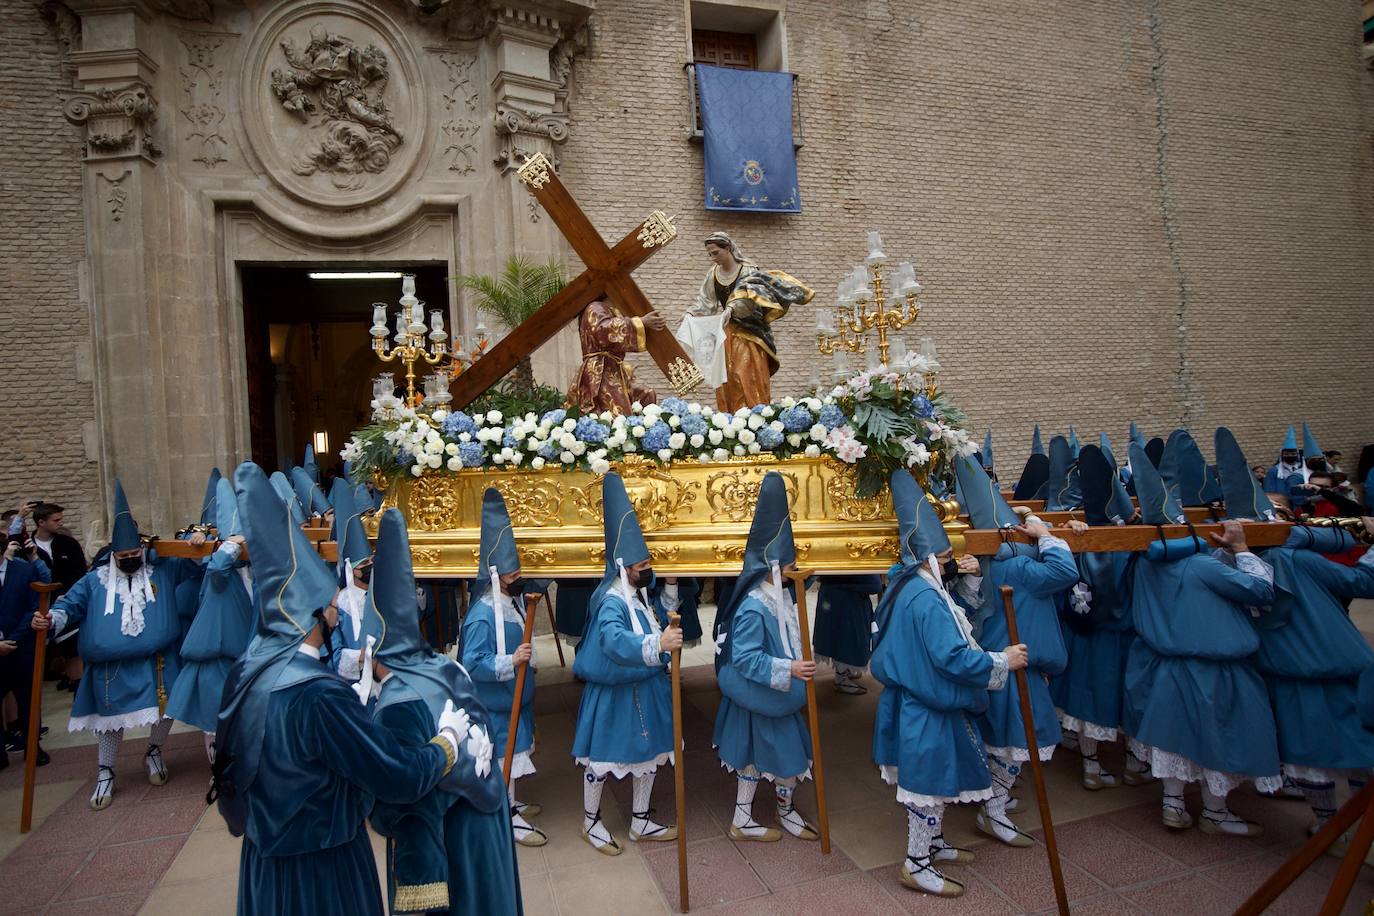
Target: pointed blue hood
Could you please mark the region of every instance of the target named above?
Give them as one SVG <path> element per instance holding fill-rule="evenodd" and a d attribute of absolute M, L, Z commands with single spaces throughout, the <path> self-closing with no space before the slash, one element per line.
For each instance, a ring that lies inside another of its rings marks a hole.
<path fill-rule="evenodd" d="M 218 492 L 218 484 L 223 477 L 218 467 L 214 467 L 210 473 L 202 501 L 199 523 L 205 526 L 211 526 L 216 524 L 217 513 L 216 504 Z"/>
<path fill-rule="evenodd" d="M 1144 454 L 1146 457 L 1156 469 L 1160 468 L 1165 447 L 1165 443 L 1163 439 L 1158 436 L 1149 440 L 1144 447 Z"/>
<path fill-rule="evenodd" d="M 114 483 L 114 497 L 110 547 L 110 552 L 119 552 L 136 549 L 142 546 L 137 523 L 133 517 L 120 479 L 116 477 Z"/>
<path fill-rule="evenodd" d="M 607 472 L 602 481 L 602 507 L 606 565 L 601 583 L 593 593 L 588 605 L 589 609 L 595 609 L 620 576 L 617 561 L 627 569 L 634 564 L 650 559 L 650 552 L 622 479 L 616 472 Z"/>
<path fill-rule="evenodd" d="M 232 484 L 226 479 L 220 479 L 217 484 L 217 493 L 215 503 L 216 511 L 215 526 L 220 540 L 243 534 L 243 527 L 241 522 L 237 501 Z"/>
<path fill-rule="evenodd" d="M 221 748 L 233 748 L 230 770 L 238 798 L 254 783 L 262 761 L 261 750 L 270 695 L 304 639 L 316 626 L 314 612 L 330 605 L 337 591 L 332 572 L 305 538 L 289 509 L 258 466 L 247 461 L 234 471 L 234 486 L 238 509 L 253 568 L 257 632 L 227 682 L 217 728 Z"/>
<path fill-rule="evenodd" d="M 308 474 L 311 481 L 317 485 L 321 483 L 320 469 L 316 460 L 313 444 L 307 444 L 304 455 L 302 467 L 304 471 Z"/>
<path fill-rule="evenodd" d="M 1049 455 L 1049 467 L 1045 498 L 1047 511 L 1065 511 L 1078 508 L 1082 503 L 1082 497 L 1072 444 L 1063 436 L 1056 436 L 1051 440 Z"/>
<path fill-rule="evenodd" d="M 454 661 L 434 651 L 420 631 L 416 586 L 405 518 L 394 508 L 386 510 L 380 519 L 373 572 L 368 594 L 364 631 L 377 636 L 376 657 L 403 684 L 419 696 L 437 723 L 447 700 L 468 713 L 471 723 L 484 729 L 494 738 L 492 717 L 477 697 L 474 684 L 464 669 Z M 489 776 L 481 778 L 470 772 L 457 779 L 458 786 L 443 785 L 458 792 L 481 811 L 490 813 L 506 806 L 507 799 L 498 763 L 494 758 Z M 370 617 L 375 618 L 377 632 L 373 632 Z M 493 753 L 498 756 L 504 749 L 497 747 Z"/>
<path fill-rule="evenodd" d="M 520 569 L 520 561 L 511 520 L 502 494 L 494 488 L 487 488 L 483 497 L 479 551 L 473 601 L 483 597 L 491 590 L 490 567 L 495 567 L 499 576 L 503 576 Z"/>
<path fill-rule="evenodd" d="M 900 551 L 898 560 L 905 565 L 918 565 L 931 555 L 941 553 L 951 548 L 951 544 L 935 509 L 924 492 L 907 470 L 899 469 L 891 475 L 890 486 L 893 504 L 898 522 Z"/>
<path fill-rule="evenodd" d="M 270 484 L 277 496 L 289 509 L 293 517 L 298 525 L 304 525 L 306 520 L 304 509 L 297 498 L 296 493 L 286 475 L 279 471 L 275 471 L 270 478 Z"/>
<path fill-rule="evenodd" d="M 1067 441 L 1072 457 L 1076 459 L 1081 451 L 1081 447 L 1074 425 L 1070 423 L 1067 439 Z"/>
<path fill-rule="evenodd" d="M 973 529 L 991 529 L 1017 526 L 1021 521 L 983 469 L 967 457 L 959 456 L 955 461 L 955 469 L 960 488 L 965 499 L 964 508 L 970 519 Z"/>
<path fill-rule="evenodd" d="M 1137 445 L 1143 450 L 1146 445 L 1146 439 L 1134 421 L 1131 421 L 1129 426 L 1128 435 L 1128 450 L 1130 445 Z"/>
<path fill-rule="evenodd" d="M 1133 477 L 1143 523 L 1150 525 L 1169 525 L 1182 523 L 1184 515 L 1181 507 L 1165 484 L 1160 472 L 1138 445 L 1131 445 L 1130 460 L 1135 472 Z"/>
<path fill-rule="evenodd" d="M 1304 461 L 1316 458 L 1324 458 L 1324 453 L 1311 431 L 1306 421 L 1303 421 L 1303 441 L 1302 452 Z"/>
<path fill-rule="evenodd" d="M 307 471 L 303 468 L 293 468 L 291 474 L 294 492 L 303 509 L 312 515 L 323 516 L 330 507 L 318 485 L 312 481 Z"/>
<path fill-rule="evenodd" d="M 1187 507 L 1206 506 L 1214 488 L 1206 461 L 1197 444 L 1189 432 L 1183 429 L 1176 429 L 1170 436 L 1165 446 L 1159 467 L 1159 471 L 1169 489 L 1180 505 Z"/>
<path fill-rule="evenodd" d="M 1047 487 L 1049 476 L 1049 458 L 1043 454 L 1032 454 L 1028 459 L 1018 480 L 1013 489 L 1013 496 L 1017 499 L 1038 499 L 1043 498 Z"/>
<path fill-rule="evenodd" d="M 1285 437 L 1281 446 L 1281 451 L 1298 451 L 1298 445 L 1294 427 L 1292 424 L 1289 424 Z"/>
<path fill-rule="evenodd" d="M 1037 423 L 1034 427 L 1031 449 L 1031 455 L 1042 455 L 1046 454 L 1041 435 L 1040 427 Z"/>
<path fill-rule="evenodd" d="M 329 502 L 334 511 L 331 525 L 330 538 L 337 542 L 341 531 L 345 528 L 348 518 L 357 513 L 357 509 L 354 503 L 352 484 L 347 481 L 345 477 L 334 477 L 329 495 Z"/>
<path fill-rule="evenodd" d="M 985 434 L 981 450 L 982 466 L 991 474 L 995 474 L 995 465 L 993 451 L 993 433 L 990 427 Z"/>
<path fill-rule="evenodd" d="M 1099 435 L 1099 440 L 1098 447 L 1115 472 L 1118 466 L 1116 459 L 1115 459 L 1111 441 L 1107 433 L 1101 432 Z"/>
<path fill-rule="evenodd" d="M 1093 444 L 1081 448 L 1078 461 L 1079 473 L 1082 492 L 1082 507 L 1088 524 L 1094 526 L 1104 526 L 1112 524 L 1109 508 L 1113 494 L 1112 481 L 1117 478 L 1115 471 L 1102 450 Z"/>
<path fill-rule="evenodd" d="M 1274 507 L 1263 491 L 1262 485 L 1255 478 L 1234 434 L 1227 427 L 1218 427 L 1214 436 L 1214 445 L 1226 514 L 1228 518 L 1261 520 L 1274 518 Z"/>
<path fill-rule="evenodd" d="M 720 637 L 728 632 L 737 608 L 769 574 L 773 565 L 783 569 L 795 562 L 795 552 L 787 493 L 784 481 L 778 473 L 770 471 L 761 483 L 755 510 L 746 545 L 742 570 L 727 599 L 718 610 L 714 634 L 720 646 Z M 730 661 L 730 639 L 723 642 L 724 649 L 715 656 L 717 671 Z"/>

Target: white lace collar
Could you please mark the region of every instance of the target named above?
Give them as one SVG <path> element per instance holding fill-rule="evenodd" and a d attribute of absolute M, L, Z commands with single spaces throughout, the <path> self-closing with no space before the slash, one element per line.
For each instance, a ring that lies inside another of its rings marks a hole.
<path fill-rule="evenodd" d="M 117 597 L 121 608 L 120 630 L 123 635 L 133 637 L 140 635 L 145 627 L 144 611 L 147 605 L 155 602 L 156 594 L 151 581 L 152 569 L 146 561 L 132 577 L 118 571 L 113 553 L 111 553 L 109 563 L 98 570 L 98 578 L 106 593 L 104 612 L 107 616 L 113 614 Z"/>
<path fill-rule="evenodd" d="M 780 641 L 789 658 L 798 660 L 801 656 L 801 639 L 799 619 L 796 606 L 785 588 L 778 588 L 764 580 L 750 590 L 750 596 L 762 602 L 777 622 Z"/>

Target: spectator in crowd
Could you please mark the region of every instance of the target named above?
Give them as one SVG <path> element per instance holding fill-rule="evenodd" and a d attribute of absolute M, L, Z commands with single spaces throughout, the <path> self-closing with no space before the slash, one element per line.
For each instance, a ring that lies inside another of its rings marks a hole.
<path fill-rule="evenodd" d="M 8 765 L 7 751 L 23 752 L 28 731 L 35 644 L 35 633 L 30 624 L 38 605 L 39 595 L 29 587 L 32 583 L 50 581 L 49 573 L 42 561 L 34 557 L 33 547 L 25 548 L 20 539 L 0 533 L 0 695 L 13 694 L 15 705 L 13 718 L 6 716 L 5 748 L 0 749 L 0 770 Z M 40 747 L 36 756 L 37 766 L 47 765 L 50 758 Z"/>
<path fill-rule="evenodd" d="M 64 526 L 64 507 L 50 502 L 31 501 L 18 508 L 17 515 L 21 531 L 23 522 L 31 516 L 35 526 L 30 542 L 37 548 L 37 557 L 42 560 L 50 572 L 52 582 L 62 587 L 52 596 L 55 601 L 85 575 L 88 567 L 86 558 L 80 544 Z M 76 638 L 68 638 L 54 644 L 55 663 L 61 665 L 62 673 L 58 678 L 58 689 L 75 691 L 83 673 L 83 666 L 78 654 Z M 14 522 L 9 529 L 13 535 Z"/>

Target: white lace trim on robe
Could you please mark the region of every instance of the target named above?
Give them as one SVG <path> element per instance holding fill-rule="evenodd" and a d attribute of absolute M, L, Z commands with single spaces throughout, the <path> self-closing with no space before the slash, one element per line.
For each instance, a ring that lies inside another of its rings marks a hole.
<path fill-rule="evenodd" d="M 532 762 L 531 751 L 518 752 L 513 755 L 511 769 L 512 769 L 511 778 L 512 780 L 535 774 L 536 769 Z M 500 764 L 498 760 L 497 767 L 499 770 Z"/>
<path fill-rule="evenodd" d="M 899 803 L 925 807 L 938 805 L 982 802 L 992 797 L 994 793 L 992 788 L 962 791 L 958 796 L 936 796 L 914 793 L 900 787 L 898 783 L 898 767 L 881 764 L 878 768 L 881 777 L 886 784 L 897 787 L 896 799 Z"/>
<path fill-rule="evenodd" d="M 1106 727 L 1069 715 L 1062 710 L 1056 709 L 1062 730 L 1075 733 L 1083 737 L 1099 741 L 1115 741 L 1118 736 L 1118 730 L 1113 727 Z"/>
<path fill-rule="evenodd" d="M 805 772 L 795 777 L 780 777 L 774 774 L 760 771 L 752 764 L 738 770 L 721 760 L 721 766 L 729 772 L 751 779 L 761 779 L 776 783 L 780 781 L 793 780 L 798 783 L 812 778 L 811 762 L 808 757 L 808 766 Z M 713 744 L 713 750 L 719 747 Z"/>
<path fill-rule="evenodd" d="M 1149 763 L 1151 774 L 1158 778 L 1174 778 L 1189 783 L 1202 783 L 1215 795 L 1223 797 L 1246 781 L 1252 781 L 1259 792 L 1272 793 L 1282 788 L 1282 775 L 1274 775 L 1258 777 L 1210 769 L 1186 757 L 1150 746 L 1133 738 L 1128 742 L 1131 753 L 1139 759 Z"/>
<path fill-rule="evenodd" d="M 104 615 L 113 614 L 117 597 L 121 608 L 120 630 L 122 635 L 133 637 L 140 635 L 145 627 L 144 611 L 146 606 L 157 601 L 151 582 L 152 569 L 145 563 L 132 577 L 118 572 L 112 552 L 109 563 L 97 571 L 99 581 L 106 592 Z"/>
<path fill-rule="evenodd" d="M 1295 782 L 1322 785 L 1336 782 L 1344 779 L 1367 780 L 1370 774 L 1370 770 L 1366 768 L 1337 769 L 1313 767 L 1309 766 L 1283 763 L 1281 767 L 1282 776 Z"/>
<path fill-rule="evenodd" d="M 988 755 L 997 757 L 1005 761 L 1018 762 L 1028 762 L 1030 758 L 1029 749 L 1022 747 L 998 747 L 990 745 L 985 745 L 985 750 Z M 1039 746 L 1039 758 L 1041 762 L 1051 761 L 1056 745 Z"/>
<path fill-rule="evenodd" d="M 653 760 L 633 763 L 591 761 L 585 757 L 576 758 L 574 763 L 587 769 L 595 778 L 599 779 L 604 776 L 611 776 L 618 778 L 647 775 L 655 772 L 661 766 L 674 763 L 675 757 L 672 751 L 657 755 Z"/>
<path fill-rule="evenodd" d="M 96 733 L 112 732 L 124 729 L 156 725 L 163 716 L 155 706 L 126 713 L 110 716 L 95 714 L 70 718 L 68 728 L 69 732 L 89 731 Z"/>

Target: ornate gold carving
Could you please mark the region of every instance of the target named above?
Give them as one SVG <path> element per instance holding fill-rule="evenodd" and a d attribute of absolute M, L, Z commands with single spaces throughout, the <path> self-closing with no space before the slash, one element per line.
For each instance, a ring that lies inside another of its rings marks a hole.
<path fill-rule="evenodd" d="M 552 166 L 549 160 L 541 151 L 531 156 L 526 161 L 517 171 L 518 178 L 533 189 L 542 189 L 549 181 L 552 170 Z"/>
<path fill-rule="evenodd" d="M 604 566 L 605 561 L 606 551 L 604 546 L 593 546 L 588 548 L 587 552 L 589 561 L 595 565 Z"/>
<path fill-rule="evenodd" d="M 425 475 L 413 480 L 410 486 L 407 517 L 409 524 L 423 531 L 440 531 L 462 527 L 462 505 L 457 497 L 456 488 L 442 477 Z"/>
<path fill-rule="evenodd" d="M 517 526 L 559 527 L 563 497 L 562 487 L 557 481 L 530 475 L 500 477 L 491 484 L 499 491 L 505 500 L 513 524 Z"/>
<path fill-rule="evenodd" d="M 886 487 L 875 497 L 864 499 L 856 498 L 854 494 L 857 486 L 857 476 L 852 467 L 846 466 L 826 481 L 826 491 L 837 519 L 848 521 L 871 521 L 892 516 L 891 497 Z"/>
<path fill-rule="evenodd" d="M 757 502 L 759 489 L 766 470 L 761 468 L 743 468 L 736 471 L 718 472 L 707 478 L 706 489 L 707 500 L 713 510 L 709 521 L 725 520 L 739 522 L 751 519 Z M 796 520 L 796 504 L 798 489 L 796 477 L 790 473 L 782 473 L 782 477 L 786 488 L 791 519 Z"/>
<path fill-rule="evenodd" d="M 441 552 L 440 548 L 434 547 L 427 547 L 411 546 L 412 561 L 413 565 L 419 567 L 431 567 L 440 565 Z"/>
<path fill-rule="evenodd" d="M 874 559 L 886 557 L 897 558 L 899 551 L 897 539 L 893 537 L 887 537 L 876 540 L 868 541 L 846 540 L 845 545 L 849 556 L 854 559 Z"/>
<path fill-rule="evenodd" d="M 650 556 L 651 560 L 656 562 L 663 561 L 671 562 L 676 560 L 680 554 L 681 549 L 679 545 L 674 545 L 670 546 L 650 546 Z"/>
<path fill-rule="evenodd" d="M 653 531 L 670 526 L 680 512 L 694 503 L 701 485 L 696 481 L 685 482 L 675 477 L 664 468 L 644 458 L 634 455 L 625 457 L 617 466 L 643 531 Z M 571 487 L 570 491 L 573 501 L 583 515 L 593 518 L 599 523 L 603 520 L 601 489 L 602 476 L 597 476 L 588 487 Z"/>
<path fill-rule="evenodd" d="M 804 561 L 809 557 L 812 546 L 810 542 L 795 542 L 795 553 L 798 561 Z"/>
<path fill-rule="evenodd" d="M 673 218 L 656 209 L 644 221 L 636 237 L 640 240 L 645 250 L 663 246 L 674 240 L 678 234 L 673 222 Z"/>
<path fill-rule="evenodd" d="M 681 357 L 677 357 L 670 363 L 667 375 L 671 386 L 678 395 L 685 395 L 704 382 L 704 377 L 700 369 L 696 365 Z"/>
<path fill-rule="evenodd" d="M 745 544 L 712 544 L 712 552 L 718 560 L 724 561 L 728 560 L 742 563 L 745 551 Z"/>
<path fill-rule="evenodd" d="M 553 548 L 526 547 L 517 545 L 518 556 L 522 564 L 549 565 L 556 562 L 558 555 L 557 550 Z M 470 553 L 475 563 L 480 557 L 480 547 L 471 548 Z"/>

